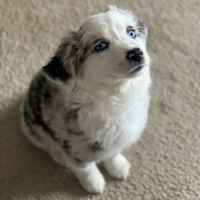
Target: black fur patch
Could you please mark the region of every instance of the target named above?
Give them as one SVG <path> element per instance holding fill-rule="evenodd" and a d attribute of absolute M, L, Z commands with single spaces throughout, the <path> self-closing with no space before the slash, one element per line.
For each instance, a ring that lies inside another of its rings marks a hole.
<path fill-rule="evenodd" d="M 70 147 L 71 147 L 68 140 L 64 140 L 62 146 L 64 150 L 68 153 L 70 153 Z"/>
<path fill-rule="evenodd" d="M 41 107 L 43 99 L 44 85 L 47 84 L 47 78 L 43 76 L 40 76 L 40 77 L 32 82 L 32 86 L 30 90 L 29 91 L 29 102 L 28 102 L 32 110 L 33 116 L 34 114 L 35 123 L 41 126 L 46 132 L 50 134 L 53 139 L 56 140 L 54 131 L 45 123 L 43 119 Z M 48 95 L 47 95 L 48 97 L 50 96 Z"/>
<path fill-rule="evenodd" d="M 44 72 L 50 76 L 50 77 L 54 79 L 58 79 L 62 81 L 66 81 L 65 82 L 72 77 L 66 70 L 63 65 L 62 60 L 61 62 L 60 58 L 55 56 L 56 57 L 53 57 L 47 65 L 43 67 Z"/>
<path fill-rule="evenodd" d="M 96 141 L 96 142 L 89 144 L 89 148 L 90 148 L 92 152 L 97 152 L 95 151 L 103 150 L 104 149 L 101 143 L 101 142 Z"/>

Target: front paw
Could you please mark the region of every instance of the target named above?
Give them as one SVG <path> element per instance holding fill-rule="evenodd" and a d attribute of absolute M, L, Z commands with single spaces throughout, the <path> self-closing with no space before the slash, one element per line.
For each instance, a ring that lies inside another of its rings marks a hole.
<path fill-rule="evenodd" d="M 91 171 L 85 176 L 80 178 L 79 176 L 79 181 L 82 186 L 87 192 L 92 193 L 102 193 L 104 189 L 105 185 L 105 180 L 103 176 L 98 169 L 96 169 Z"/>
<path fill-rule="evenodd" d="M 106 169 L 109 175 L 114 178 L 119 179 L 126 179 L 129 173 L 129 168 L 130 170 L 131 165 L 128 161 L 123 155 L 119 154 L 118 155 L 112 158 L 110 158 L 106 160 L 103 162 Z"/>

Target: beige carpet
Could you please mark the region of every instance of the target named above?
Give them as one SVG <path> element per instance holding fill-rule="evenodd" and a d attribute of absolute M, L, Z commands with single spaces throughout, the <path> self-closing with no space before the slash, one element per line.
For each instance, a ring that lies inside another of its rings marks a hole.
<path fill-rule="evenodd" d="M 0 200 L 71 200 L 75 199 L 82 200 L 96 199 L 153 200 L 200 200 L 200 195 L 200 70 L 200 0 L 156 0 L 152 1 L 146 0 L 97 1 L 89 0 L 16 0 L 0 0 Z M 65 30 L 77 30 L 86 17 L 105 10 L 107 4 L 115 4 L 123 8 L 131 9 L 147 23 L 149 30 L 148 49 L 152 57 L 151 72 L 153 80 L 151 91 L 151 104 L 149 114 L 149 123 L 139 142 L 124 152 L 132 164 L 131 171 L 127 181 L 116 181 L 108 176 L 102 167 L 107 182 L 105 192 L 100 195 L 89 195 L 81 188 L 78 182 L 72 174 L 53 162 L 46 153 L 33 146 L 22 134 L 19 121 L 19 107 L 23 96 L 35 72 L 45 63 L 55 50 Z"/>

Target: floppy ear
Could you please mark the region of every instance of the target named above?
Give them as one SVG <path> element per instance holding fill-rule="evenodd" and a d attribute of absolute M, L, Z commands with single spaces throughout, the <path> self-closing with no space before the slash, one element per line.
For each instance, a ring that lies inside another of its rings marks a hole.
<path fill-rule="evenodd" d="M 67 33 L 63 38 L 57 50 L 56 55 L 60 57 L 63 63 L 65 69 L 73 75 L 73 76 L 77 76 L 77 75 L 79 72 L 80 66 L 78 62 L 77 64 L 77 54 L 80 48 L 81 44 L 81 40 L 83 36 L 83 32 L 80 30 L 76 32 L 74 32 L 72 31 Z"/>
<path fill-rule="evenodd" d="M 66 81 L 71 77 L 76 77 L 79 72 L 79 68 L 80 66 L 76 61 L 76 56 L 80 46 L 80 42 L 83 35 L 84 34 L 80 31 L 76 32 L 68 32 L 63 38 L 54 56 L 50 60 L 50 61 L 47 65 L 43 67 L 44 72 L 52 78 L 54 79 L 58 79 L 62 81 Z"/>

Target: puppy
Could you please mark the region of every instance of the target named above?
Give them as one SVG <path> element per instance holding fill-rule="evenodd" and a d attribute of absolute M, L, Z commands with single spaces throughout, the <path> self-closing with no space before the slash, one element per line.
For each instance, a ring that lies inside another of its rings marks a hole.
<path fill-rule="evenodd" d="M 147 53 L 146 48 L 147 28 L 141 20 L 129 11 L 119 9 L 115 6 L 109 6 L 108 11 L 89 17 L 77 32 L 68 32 L 62 40 L 54 56 L 50 59 L 49 63 L 40 70 L 32 81 L 30 86 L 23 106 L 22 125 L 25 134 L 32 143 L 48 152 L 53 159 L 58 163 L 70 168 L 86 191 L 93 193 L 102 193 L 105 185 L 105 180 L 95 163 L 102 161 L 109 175 L 117 179 L 126 179 L 131 165 L 127 160 L 120 152 L 125 148 L 137 141 L 145 127 L 147 120 L 147 116 L 149 101 L 149 96 L 148 89 L 151 82 L 149 70 L 150 59 Z"/>

